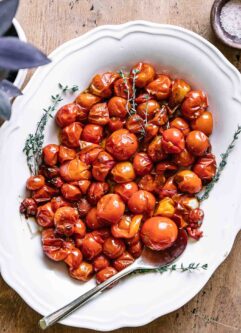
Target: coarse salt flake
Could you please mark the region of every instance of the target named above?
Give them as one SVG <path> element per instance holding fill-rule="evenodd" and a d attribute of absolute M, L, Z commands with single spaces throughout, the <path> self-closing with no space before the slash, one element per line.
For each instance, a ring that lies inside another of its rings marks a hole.
<path fill-rule="evenodd" d="M 237 37 L 241 39 L 241 0 L 230 0 L 222 7 L 220 18 L 221 24 L 224 30 L 231 35 Z"/>

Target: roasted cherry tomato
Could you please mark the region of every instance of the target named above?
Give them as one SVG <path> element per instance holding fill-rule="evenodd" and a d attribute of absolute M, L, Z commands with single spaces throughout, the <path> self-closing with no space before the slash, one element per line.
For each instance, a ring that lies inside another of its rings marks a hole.
<path fill-rule="evenodd" d="M 56 114 L 55 119 L 58 126 L 62 128 L 67 126 L 71 124 L 76 121 L 77 115 L 80 108 L 78 104 L 77 106 L 75 103 L 70 103 L 66 105 L 65 105 L 59 109 L 57 113 Z"/>
<path fill-rule="evenodd" d="M 37 223 L 41 226 L 47 228 L 45 227 L 50 227 L 54 225 L 54 213 L 50 202 L 38 207 L 36 217 Z"/>
<path fill-rule="evenodd" d="M 56 196 L 58 197 L 53 197 L 51 201 L 51 206 L 54 212 L 56 212 L 57 209 L 61 207 L 69 206 L 73 205 L 71 203 L 67 201 L 61 196 Z"/>
<path fill-rule="evenodd" d="M 161 174 L 168 171 L 173 171 L 177 170 L 177 166 L 173 163 L 168 161 L 162 161 L 164 162 L 159 162 L 156 166 L 156 172 L 157 174 Z"/>
<path fill-rule="evenodd" d="M 59 190 L 54 188 L 47 185 L 45 185 L 38 190 L 36 190 L 32 197 L 37 203 L 42 203 L 48 201 L 50 201 L 52 197 L 53 197 L 59 193 Z"/>
<path fill-rule="evenodd" d="M 118 223 L 114 225 L 112 225 L 111 230 L 112 235 L 116 238 L 128 238 L 126 239 L 132 238 L 138 233 L 142 219 L 143 216 L 141 215 L 136 215 L 132 217 L 128 216 L 122 216 L 122 217 Z"/>
<path fill-rule="evenodd" d="M 134 258 L 133 257 L 128 251 L 124 251 L 122 255 L 113 261 L 113 265 L 116 270 L 119 271 L 123 270 L 124 269 L 130 265 L 134 262 Z"/>
<path fill-rule="evenodd" d="M 38 176 L 33 176 L 29 177 L 27 181 L 26 186 L 28 190 L 33 190 L 31 191 L 37 190 L 44 186 L 45 184 L 45 178 L 41 175 L 36 175 Z"/>
<path fill-rule="evenodd" d="M 151 64 L 140 62 L 135 65 L 132 68 L 130 72 L 130 77 L 131 75 L 132 79 L 135 79 L 135 86 L 139 88 L 143 88 L 149 83 L 154 80 L 155 76 L 156 73 L 154 68 Z"/>
<path fill-rule="evenodd" d="M 90 204 L 92 205 L 96 205 L 100 198 L 104 196 L 108 191 L 109 190 L 109 186 L 108 183 L 104 182 L 93 182 L 89 187 L 87 193 L 87 198 Z"/>
<path fill-rule="evenodd" d="M 37 210 L 37 205 L 34 199 L 30 198 L 26 198 L 21 202 L 20 207 L 20 213 L 25 215 L 26 219 L 27 218 L 31 216 L 36 216 Z"/>
<path fill-rule="evenodd" d="M 81 198 L 77 203 L 77 207 L 79 214 L 80 217 L 85 217 L 87 215 L 91 208 L 91 206 L 87 199 L 85 198 Z"/>
<path fill-rule="evenodd" d="M 162 147 L 166 153 L 172 154 L 176 154 L 180 153 L 184 150 L 185 144 L 184 136 L 182 132 L 179 130 L 175 128 L 169 128 L 163 132 L 162 141 Z"/>
<path fill-rule="evenodd" d="M 83 129 L 81 137 L 82 139 L 83 140 L 94 143 L 98 143 L 97 144 L 102 140 L 103 134 L 103 127 L 99 125 L 91 124 L 87 124 Z"/>
<path fill-rule="evenodd" d="M 176 165 L 185 167 L 189 166 L 193 164 L 195 160 L 195 157 L 186 149 L 184 149 L 181 153 L 173 155 L 173 161 Z"/>
<path fill-rule="evenodd" d="M 170 218 L 172 218 L 175 212 L 175 205 L 174 201 L 170 198 L 168 197 L 166 197 L 162 199 L 158 204 L 154 214 L 156 216 L 162 216 Z"/>
<path fill-rule="evenodd" d="M 193 120 L 192 119 L 191 126 L 193 130 L 197 130 L 202 132 L 206 135 L 209 136 L 212 134 L 213 126 L 213 120 L 212 113 L 208 111 L 205 111 L 197 118 Z"/>
<path fill-rule="evenodd" d="M 166 105 L 162 105 L 162 106 L 159 111 L 158 109 L 154 116 L 150 121 L 150 123 L 155 124 L 153 125 L 161 126 L 165 125 L 168 121 L 168 115 L 167 110 L 168 110 Z"/>
<path fill-rule="evenodd" d="M 128 250 L 129 253 L 135 258 L 136 258 L 140 257 L 143 250 L 143 243 L 140 241 L 139 241 L 134 244 L 129 245 Z"/>
<path fill-rule="evenodd" d="M 59 176 L 59 168 L 57 166 L 53 166 L 51 167 L 44 164 L 42 164 L 41 166 L 40 164 L 39 170 L 39 174 L 43 175 L 46 178 L 44 179 L 49 179 Z"/>
<path fill-rule="evenodd" d="M 108 102 L 108 108 L 110 117 L 114 117 L 125 118 L 125 117 L 127 113 L 130 109 L 130 103 L 124 98 L 116 96 L 113 96 Z"/>
<path fill-rule="evenodd" d="M 112 93 L 112 86 L 115 81 L 115 80 L 119 78 L 119 74 L 112 72 L 105 72 L 107 73 L 99 74 L 98 74 L 94 76 L 90 85 L 90 92 L 95 95 L 105 98 L 110 97 Z"/>
<path fill-rule="evenodd" d="M 182 102 L 187 94 L 191 89 L 191 88 L 188 83 L 183 80 L 179 79 L 175 79 L 172 84 L 171 94 L 169 100 L 169 104 L 172 108 L 173 107 L 181 103 L 183 103 Z"/>
<path fill-rule="evenodd" d="M 128 200 L 129 200 L 133 193 L 137 192 L 138 191 L 138 187 L 136 183 L 134 182 L 125 182 L 127 183 L 117 184 L 114 187 L 114 193 L 118 194 L 126 204 Z"/>
<path fill-rule="evenodd" d="M 152 193 L 142 190 L 138 190 L 140 191 L 135 192 L 128 201 L 128 207 L 132 213 L 137 214 L 144 214 L 148 216 L 151 216 L 153 213 L 156 201 L 154 196 Z"/>
<path fill-rule="evenodd" d="M 203 210 L 199 208 L 195 208 L 189 212 L 188 219 L 189 225 L 192 229 L 196 229 L 200 227 L 202 224 L 204 218 L 204 214 Z"/>
<path fill-rule="evenodd" d="M 195 173 L 190 170 L 181 170 L 183 171 L 179 171 L 175 176 L 175 182 L 177 183 L 178 187 L 181 192 L 186 192 L 192 194 L 197 193 L 201 190 L 202 186 L 202 184 L 201 180 Z"/>
<path fill-rule="evenodd" d="M 103 248 L 103 252 L 107 257 L 111 259 L 115 259 L 119 257 L 125 250 L 125 245 L 123 241 L 119 239 L 117 239 L 113 237 L 109 237 L 104 241 Z"/>
<path fill-rule="evenodd" d="M 148 174 L 151 170 L 153 166 L 152 160 L 150 158 L 146 153 L 136 153 L 133 160 L 133 166 L 136 173 L 141 176 Z"/>
<path fill-rule="evenodd" d="M 83 259 L 83 257 L 81 251 L 72 244 L 70 243 L 66 243 L 68 248 L 69 252 L 65 260 L 64 260 L 65 262 L 70 268 L 75 269 L 80 265 Z"/>
<path fill-rule="evenodd" d="M 104 224 L 98 217 L 97 219 L 97 209 L 96 207 L 92 207 L 88 212 L 86 217 L 86 221 L 85 221 L 88 228 L 94 230 L 102 228 Z"/>
<path fill-rule="evenodd" d="M 80 190 L 77 186 L 70 184 L 66 183 L 64 184 L 63 184 L 61 188 L 61 192 L 63 196 L 66 200 L 73 201 L 78 201 L 82 196 L 82 194 Z"/>
<path fill-rule="evenodd" d="M 124 124 L 125 120 L 124 122 L 121 118 L 115 117 L 111 117 L 108 124 L 108 128 L 110 132 L 113 132 L 123 128 Z"/>
<path fill-rule="evenodd" d="M 149 120 L 153 118 L 156 112 L 158 112 L 160 109 L 160 104 L 155 100 L 149 100 L 145 102 L 138 105 L 137 108 L 137 113 L 145 120 Z"/>
<path fill-rule="evenodd" d="M 140 134 L 140 133 L 145 131 L 144 126 L 144 120 L 137 114 L 133 114 L 127 119 L 126 123 L 126 127 L 131 133 Z"/>
<path fill-rule="evenodd" d="M 88 119 L 91 124 L 94 124 L 102 126 L 106 125 L 109 121 L 109 113 L 107 105 L 107 103 L 97 103 L 91 108 L 89 114 Z"/>
<path fill-rule="evenodd" d="M 159 75 L 158 74 L 158 78 L 149 83 L 146 88 L 147 92 L 157 98 L 157 100 L 162 100 L 166 99 L 170 96 L 171 90 L 171 82 L 170 78 L 166 75 L 161 75 L 163 74 Z"/>
<path fill-rule="evenodd" d="M 151 142 L 148 146 L 147 151 L 148 156 L 152 159 L 153 162 L 155 162 L 163 160 L 166 158 L 166 154 L 163 149 L 162 144 L 162 136 L 156 136 Z"/>
<path fill-rule="evenodd" d="M 91 233 L 87 234 L 86 233 L 85 237 L 82 242 L 81 250 L 83 255 L 85 259 L 90 260 L 99 255 L 102 251 L 102 246 Z"/>
<path fill-rule="evenodd" d="M 149 248 L 153 250 L 158 251 L 166 249 L 172 246 L 177 238 L 178 233 L 178 229 L 175 223 L 170 219 L 166 217 L 159 216 L 157 217 L 153 217 L 145 221 L 142 227 L 141 232 L 141 237 L 144 244 Z"/>
<path fill-rule="evenodd" d="M 70 148 L 75 148 L 79 147 L 79 141 L 81 136 L 82 130 L 82 124 L 78 122 L 73 122 L 73 123 L 63 128 L 60 134 L 61 142 L 64 145 Z"/>
<path fill-rule="evenodd" d="M 131 182 L 135 177 L 135 172 L 132 163 L 128 162 L 120 162 L 116 164 L 111 171 L 112 177 L 113 175 L 113 180 L 117 183 L 122 183 Z"/>
<path fill-rule="evenodd" d="M 97 159 L 98 156 L 100 152 L 103 152 L 103 148 L 96 144 L 90 143 L 91 142 L 80 141 L 81 150 L 78 154 L 79 159 L 83 162 L 88 165 L 92 165 Z"/>
<path fill-rule="evenodd" d="M 145 135 L 144 140 L 145 142 L 149 142 L 151 140 L 157 135 L 159 127 L 156 125 L 152 123 L 148 122 L 145 126 Z"/>
<path fill-rule="evenodd" d="M 159 195 L 159 196 L 161 199 L 165 197 L 171 197 L 177 193 L 177 187 L 174 182 L 174 177 L 172 176 L 167 179 L 167 180 L 160 190 Z"/>
<path fill-rule="evenodd" d="M 127 160 L 135 153 L 138 147 L 138 144 L 136 136 L 132 133 L 125 129 L 121 129 L 112 133 L 108 138 L 106 142 L 106 150 L 115 158 L 120 161 Z"/>
<path fill-rule="evenodd" d="M 93 269 L 93 265 L 89 263 L 83 261 L 79 266 L 80 267 L 74 268 L 76 269 L 70 268 L 69 271 L 70 276 L 76 279 L 81 281 L 85 281 L 89 280 L 92 276 L 94 270 Z"/>
<path fill-rule="evenodd" d="M 74 159 L 76 157 L 76 153 L 74 149 L 71 149 L 62 145 L 59 146 L 58 159 L 61 164 L 62 164 L 67 161 Z"/>
<path fill-rule="evenodd" d="M 93 177 L 98 181 L 99 181 L 103 182 L 115 164 L 115 162 L 112 156 L 108 153 L 104 151 L 102 152 L 100 152 L 97 157 L 93 164 L 92 173 Z"/>
<path fill-rule="evenodd" d="M 207 182 L 211 181 L 214 176 L 215 176 L 216 172 L 216 160 L 214 155 L 212 154 L 208 154 L 198 159 L 193 167 L 193 171 L 200 177 L 202 181 Z"/>
<path fill-rule="evenodd" d="M 192 154 L 196 156 L 202 156 L 206 153 L 210 146 L 210 143 L 208 138 L 203 132 L 199 131 L 192 131 L 187 135 L 186 140 L 186 144 L 188 151 Z"/>
<path fill-rule="evenodd" d="M 58 158 L 59 146 L 55 144 L 49 144 L 43 148 L 43 157 L 45 164 L 47 164 L 49 166 L 55 166 L 57 164 Z"/>
<path fill-rule="evenodd" d="M 90 175 L 89 166 L 87 165 L 79 159 L 77 158 L 74 159 L 70 161 L 68 161 L 61 165 L 60 170 L 60 174 L 62 178 L 66 181 L 72 181 L 85 180 L 90 178 Z"/>
<path fill-rule="evenodd" d="M 96 278 L 97 284 L 103 283 L 105 281 L 116 274 L 117 272 L 117 270 L 113 267 L 107 266 L 109 267 L 104 268 L 101 270 L 96 274 Z"/>
<path fill-rule="evenodd" d="M 178 117 L 174 118 L 170 123 L 170 127 L 172 128 L 175 128 L 181 131 L 184 135 L 184 136 L 188 135 L 189 131 L 190 133 L 190 128 L 188 124 L 184 119 L 180 117 Z"/>
<path fill-rule="evenodd" d="M 99 201 L 97 205 L 97 218 L 101 220 L 103 222 L 110 225 L 118 223 L 118 222 L 123 215 L 124 214 L 125 206 L 121 198 L 118 194 L 105 194 Z"/>
<path fill-rule="evenodd" d="M 135 98 L 135 102 L 136 104 L 140 104 L 152 99 L 153 99 L 151 95 L 146 92 L 145 93 L 141 93 Z"/>
<path fill-rule="evenodd" d="M 204 111 L 207 108 L 208 104 L 207 97 L 203 91 L 199 90 L 195 91 L 191 91 L 186 95 L 181 107 L 181 111 L 183 116 L 188 119 L 192 120 L 198 118 Z"/>
<path fill-rule="evenodd" d="M 144 190 L 153 193 L 158 194 L 165 182 L 165 177 L 162 172 L 162 174 L 151 176 L 153 175 L 146 175 L 142 177 L 138 183 L 139 188 L 142 190 Z"/>
<path fill-rule="evenodd" d="M 97 256 L 93 261 L 93 265 L 95 272 L 97 272 L 109 266 L 110 265 L 110 261 L 109 260 L 106 256 L 101 254 L 102 255 Z"/>
<path fill-rule="evenodd" d="M 121 97 L 125 99 L 132 97 L 133 93 L 132 84 L 129 78 L 127 77 L 124 78 L 126 79 L 121 78 L 116 81 L 115 80 L 114 87 L 114 92 L 116 96 Z"/>
<path fill-rule="evenodd" d="M 54 214 L 54 223 L 56 227 L 56 231 L 60 234 L 62 234 L 68 236 L 73 234 L 74 230 L 74 224 L 78 222 L 79 217 L 77 209 L 72 207 L 61 207 L 57 209 L 57 210 Z"/>
<path fill-rule="evenodd" d="M 55 261 L 60 261 L 65 260 L 69 253 L 69 249 L 64 240 L 59 237 L 56 236 L 53 229 L 49 228 L 42 231 L 42 245 L 44 253 L 51 259 Z"/>
<path fill-rule="evenodd" d="M 84 92 L 82 92 L 76 97 L 75 102 L 77 104 L 83 108 L 90 110 L 90 109 L 93 105 L 98 103 L 99 101 L 100 103 L 101 98 L 94 95 L 90 93 Z M 78 115 L 78 112 L 77 113 Z"/>

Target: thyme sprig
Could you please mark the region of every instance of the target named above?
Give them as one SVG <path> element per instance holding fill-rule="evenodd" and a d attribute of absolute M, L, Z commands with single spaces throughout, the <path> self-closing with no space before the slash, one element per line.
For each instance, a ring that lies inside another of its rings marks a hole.
<path fill-rule="evenodd" d="M 225 167 L 227 163 L 228 158 L 235 145 L 235 144 L 238 139 L 241 132 L 241 127 L 239 124 L 234 134 L 233 138 L 231 142 L 228 146 L 225 152 L 226 153 L 221 154 L 221 160 L 217 169 L 216 175 L 214 177 L 211 182 L 207 185 L 203 194 L 199 197 L 198 196 L 199 201 L 203 201 L 207 199 L 209 196 L 209 195 L 215 184 L 216 183 L 219 181 L 221 174 Z"/>
<path fill-rule="evenodd" d="M 150 268 L 140 269 L 133 273 L 134 274 L 140 274 L 157 272 L 162 274 L 169 271 L 170 272 L 176 271 L 183 272 L 191 272 L 201 270 L 207 270 L 208 268 L 208 264 L 192 263 L 191 262 L 188 266 L 184 266 L 183 262 L 179 267 L 176 264 L 168 265 L 156 268 Z"/>
<path fill-rule="evenodd" d="M 51 97 L 51 101 L 52 101 L 51 105 L 47 108 L 42 109 L 44 112 L 40 120 L 37 125 L 35 132 L 28 135 L 25 144 L 23 151 L 26 156 L 28 166 L 31 174 L 38 174 L 38 169 L 42 159 L 42 149 L 44 141 L 44 131 L 49 118 L 53 118 L 53 114 L 57 106 L 63 99 L 62 97 L 67 93 L 72 93 L 76 92 L 79 88 L 75 85 L 71 87 L 67 86 L 63 86 L 60 82 L 58 85 L 60 92 L 54 96 L 53 94 Z"/>

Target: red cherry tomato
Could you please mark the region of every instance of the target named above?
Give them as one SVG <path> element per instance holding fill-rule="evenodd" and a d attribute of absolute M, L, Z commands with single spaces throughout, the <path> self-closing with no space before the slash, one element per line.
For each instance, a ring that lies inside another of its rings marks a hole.
<path fill-rule="evenodd" d="M 191 126 L 193 130 L 197 130 L 202 132 L 206 135 L 209 136 L 212 134 L 213 126 L 213 120 L 212 113 L 208 111 L 205 111 L 197 118 L 193 120 L 192 119 Z"/>
<path fill-rule="evenodd" d="M 76 279 L 84 282 L 88 280 L 92 277 L 93 271 L 93 265 L 89 263 L 83 261 L 79 266 L 80 267 L 74 268 L 76 269 L 70 268 L 69 271 L 70 276 Z"/>
<path fill-rule="evenodd" d="M 117 239 L 113 237 L 110 237 L 106 239 L 103 245 L 103 252 L 107 257 L 111 259 L 115 259 L 119 257 L 125 250 L 125 245 L 123 241 L 119 239 Z"/>
<path fill-rule="evenodd" d="M 54 213 L 52 209 L 51 203 L 48 202 L 48 203 L 38 207 L 36 217 L 37 223 L 41 226 L 47 228 L 45 227 L 50 227 L 54 225 Z"/>
<path fill-rule="evenodd" d="M 208 138 L 203 132 L 199 131 L 192 131 L 187 135 L 186 140 L 186 144 L 188 151 L 192 154 L 196 156 L 201 156 L 205 155 L 207 151 L 210 146 L 210 143 Z"/>
<path fill-rule="evenodd" d="M 185 145 L 184 136 L 181 131 L 175 128 L 169 128 L 163 132 L 162 141 L 162 146 L 165 152 L 167 153 L 176 154 L 181 153 L 184 149 Z"/>
<path fill-rule="evenodd" d="M 121 78 L 116 81 L 115 80 L 114 87 L 114 92 L 116 96 L 121 97 L 125 99 L 132 97 L 133 93 L 132 84 L 129 78 L 127 76 L 125 79 Z"/>
<path fill-rule="evenodd" d="M 157 217 L 153 217 L 145 221 L 142 227 L 141 232 L 141 236 L 142 240 L 147 247 L 153 250 L 158 251 L 166 249 L 172 246 L 177 238 L 178 233 L 178 229 L 175 223 L 171 219 L 164 217 L 159 216 Z"/>
<path fill-rule="evenodd" d="M 204 111 L 207 108 L 208 104 L 207 97 L 203 91 L 199 90 L 195 91 L 191 91 L 186 95 L 181 107 L 181 111 L 183 116 L 188 119 L 192 120 L 198 118 Z"/>
<path fill-rule="evenodd" d="M 130 72 L 130 74 L 132 78 L 135 77 L 135 83 L 136 87 L 140 88 L 144 88 L 147 84 L 154 80 L 155 76 L 156 73 L 154 68 L 151 64 L 140 62 L 135 65 L 132 68 Z"/>
<path fill-rule="evenodd" d="M 117 272 L 117 270 L 113 267 L 106 267 L 101 270 L 96 274 L 96 278 L 97 284 L 103 283 L 105 281 L 116 274 Z"/>
<path fill-rule="evenodd" d="M 104 196 L 108 191 L 109 190 L 109 186 L 108 183 L 104 182 L 93 182 L 89 187 L 87 193 L 87 198 L 88 200 L 91 205 L 96 205 L 100 198 Z"/>
<path fill-rule="evenodd" d="M 110 225 L 115 224 L 118 222 L 123 215 L 124 214 L 125 206 L 120 196 L 116 194 L 107 194 L 100 199 L 97 205 L 97 218 L 101 220 L 103 222 Z"/>
<path fill-rule="evenodd" d="M 60 174 L 62 178 L 66 181 L 71 181 L 86 180 L 90 178 L 90 175 L 89 166 L 87 165 L 79 159 L 77 158 L 74 159 L 70 161 L 68 161 L 61 165 L 60 170 Z"/>
<path fill-rule="evenodd" d="M 109 113 L 107 105 L 107 103 L 97 103 L 91 108 L 89 113 L 88 120 L 91 124 L 94 124 L 102 126 L 108 124 L 109 120 Z"/>
<path fill-rule="evenodd" d="M 188 135 L 189 131 L 190 133 L 190 128 L 188 124 L 184 119 L 180 117 L 178 117 L 174 118 L 170 123 L 170 127 L 172 128 L 175 128 L 183 132 L 184 136 Z"/>
<path fill-rule="evenodd" d="M 97 272 L 109 266 L 110 264 L 110 263 L 109 259 L 105 256 L 101 254 L 102 255 L 97 256 L 93 261 L 93 265 L 95 272 Z"/>
<path fill-rule="evenodd" d="M 79 105 L 78 105 L 74 103 L 68 103 L 70 104 L 65 105 L 59 109 L 57 113 L 56 114 L 55 119 L 58 126 L 62 128 L 71 124 L 76 121 L 77 115 L 80 108 Z"/>
<path fill-rule="evenodd" d="M 130 109 L 130 103 L 124 98 L 116 96 L 113 96 L 108 102 L 108 108 L 110 116 L 113 117 L 125 118 L 125 117 Z"/>
<path fill-rule="evenodd" d="M 61 164 L 62 164 L 67 161 L 74 159 L 76 157 L 76 153 L 74 149 L 71 149 L 67 147 L 61 145 L 59 146 L 58 159 Z"/>
<path fill-rule="evenodd" d="M 141 176 L 142 176 L 149 173 L 151 170 L 153 166 L 152 160 L 149 157 L 146 153 L 138 153 L 134 156 L 133 165 L 134 169 L 137 174 Z"/>
<path fill-rule="evenodd" d="M 125 182 L 127 183 L 117 184 L 114 187 L 114 193 L 119 194 L 122 199 L 125 203 L 129 200 L 133 193 L 137 192 L 138 191 L 138 187 L 136 183 L 134 182 Z"/>
<path fill-rule="evenodd" d="M 151 216 L 154 210 L 155 205 L 156 201 L 154 195 L 151 193 L 143 190 L 139 190 L 132 195 L 128 202 L 128 207 L 132 213 L 137 214 L 144 214 L 148 216 Z"/>
<path fill-rule="evenodd" d="M 112 93 L 112 86 L 116 79 L 119 78 L 119 74 L 112 72 L 105 72 L 107 73 L 99 74 L 98 74 L 94 76 L 90 85 L 90 92 L 93 94 L 101 97 L 106 98 L 110 97 Z"/>
<path fill-rule="evenodd" d="M 44 186 L 45 184 L 45 180 L 43 176 L 39 175 L 35 176 L 33 176 L 29 177 L 27 181 L 26 186 L 28 190 L 37 190 Z"/>
<path fill-rule="evenodd" d="M 91 124 L 87 124 L 83 129 L 82 135 L 81 136 L 82 140 L 89 141 L 87 142 L 97 143 L 97 144 L 101 142 L 103 135 L 103 127 L 99 125 Z"/>
<path fill-rule="evenodd" d="M 59 146 L 55 144 L 49 144 L 43 148 L 43 157 L 45 164 L 47 164 L 49 166 L 55 166 L 57 164 L 58 158 Z"/>
<path fill-rule="evenodd" d="M 135 177 L 135 172 L 132 163 L 128 162 L 120 162 L 116 164 L 111 171 L 112 177 L 113 175 L 113 180 L 117 183 L 122 183 L 131 182 Z"/>
<path fill-rule="evenodd" d="M 146 88 L 147 92 L 157 98 L 157 100 L 162 100 L 166 99 L 170 96 L 171 90 L 171 82 L 170 78 L 166 75 L 161 75 L 163 74 L 159 75 L 158 74 L 158 78 L 149 83 Z"/>
<path fill-rule="evenodd" d="M 70 148 L 78 148 L 79 146 L 79 141 L 81 136 L 82 130 L 82 124 L 78 122 L 73 122 L 73 123 L 63 128 L 60 134 L 61 142 L 64 145 Z"/>
<path fill-rule="evenodd" d="M 201 180 L 195 173 L 190 170 L 181 170 L 183 171 L 179 171 L 175 176 L 175 182 L 177 183 L 178 187 L 181 192 L 186 192 L 192 194 L 197 193 L 201 190 L 202 186 L 202 184 Z"/>
<path fill-rule="evenodd" d="M 172 108 L 173 107 L 181 103 L 183 103 L 182 102 L 187 94 L 191 89 L 190 85 L 186 82 L 183 80 L 179 79 L 175 79 L 172 84 L 171 95 L 169 100 L 169 104 Z"/>

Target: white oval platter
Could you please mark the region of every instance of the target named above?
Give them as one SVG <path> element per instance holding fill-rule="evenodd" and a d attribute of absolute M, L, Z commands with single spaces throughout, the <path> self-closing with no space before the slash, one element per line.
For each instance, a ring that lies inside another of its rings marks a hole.
<path fill-rule="evenodd" d="M 129 67 L 142 59 L 155 64 L 158 69 L 186 79 L 195 87 L 205 90 L 209 97 L 209 104 L 215 120 L 214 133 L 211 138 L 214 153 L 218 156 L 224 152 L 241 120 L 241 75 L 213 45 L 193 32 L 175 26 L 163 25 L 142 21 L 136 21 L 118 25 L 102 26 L 64 44 L 55 50 L 50 56 L 52 63 L 37 70 L 24 90 L 24 95 L 17 98 L 14 103 L 11 121 L 3 125 L 0 131 L 0 230 L 0 261 L 1 273 L 6 282 L 34 309 L 43 315 L 50 313 L 94 286 L 94 280 L 84 284 L 69 278 L 63 265 L 51 262 L 42 253 L 39 235 L 32 237 L 26 222 L 19 214 L 19 204 L 24 192 L 25 181 L 29 175 L 24 155 L 22 151 L 27 135 L 34 130 L 42 114 L 42 109 L 50 104 L 50 96 L 58 92 L 58 82 L 70 85 L 76 84 L 80 86 L 80 90 L 86 87 L 92 76 L 96 73 L 123 67 Z M 240 209 L 241 189 L 240 185 L 241 143 L 238 142 L 219 181 L 215 186 L 208 200 L 203 203 L 205 218 L 203 226 L 204 236 L 199 242 L 190 242 L 185 252 L 178 260 L 177 265 L 195 262 L 208 263 L 208 270 L 191 273 L 173 273 L 140 275 L 129 278 L 86 305 L 61 322 L 66 325 L 89 328 L 104 331 L 126 326 L 140 326 L 181 307 L 198 293 L 231 250 L 235 238 L 241 226 L 241 213 Z M 46 130 L 46 143 L 58 141 L 54 121 L 50 120 Z M 62 104 L 67 103 L 72 98 L 65 98 Z"/>

